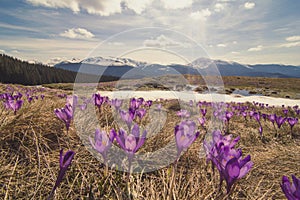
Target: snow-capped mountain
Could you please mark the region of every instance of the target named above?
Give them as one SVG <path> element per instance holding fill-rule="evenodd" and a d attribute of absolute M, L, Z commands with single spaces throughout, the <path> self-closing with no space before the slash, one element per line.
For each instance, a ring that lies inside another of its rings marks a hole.
<path fill-rule="evenodd" d="M 53 58 L 47 61 L 46 64 L 47 65 L 49 66 L 53 66 L 61 64 L 66 64 L 77 63 L 81 61 L 81 59 L 77 58 L 73 58 L 69 59 L 57 57 L 55 58 Z"/>
<path fill-rule="evenodd" d="M 252 69 L 252 67 L 248 65 L 244 64 L 242 64 L 232 61 L 214 60 L 213 59 L 201 57 L 195 60 L 189 64 L 187 65 L 189 66 L 197 68 L 206 68 L 210 66 L 211 65 L 221 66 L 236 65 L 234 66 L 238 65 L 238 66 L 247 68 Z"/>
<path fill-rule="evenodd" d="M 88 64 L 96 65 L 107 66 L 125 66 L 123 65 L 134 67 L 143 66 L 147 64 L 146 62 L 135 61 L 135 60 L 127 58 L 123 58 L 111 57 L 107 58 L 101 57 L 95 57 L 91 58 L 88 58 L 81 61 L 81 63 Z"/>
<path fill-rule="evenodd" d="M 28 60 L 27 62 L 30 64 L 35 64 L 42 65 L 43 63 L 37 60 Z"/>
<path fill-rule="evenodd" d="M 208 75 L 235 76 L 269 77 L 296 78 L 300 78 L 300 67 L 296 66 L 272 64 L 252 65 L 242 64 L 234 62 L 219 60 L 214 60 L 207 58 L 199 58 L 187 65 L 177 64 L 164 65 L 154 64 L 148 64 L 145 62 L 136 61 L 132 59 L 124 58 L 117 58 L 111 57 L 107 58 L 99 57 L 92 57 L 94 58 L 89 58 L 76 62 L 76 60 L 72 60 L 71 62 L 61 62 L 55 65 L 55 67 L 71 71 L 80 72 L 88 74 L 105 75 L 115 77 L 120 77 L 129 76 L 126 78 L 138 78 L 148 76 L 158 76 L 174 74 L 185 74 Z"/>

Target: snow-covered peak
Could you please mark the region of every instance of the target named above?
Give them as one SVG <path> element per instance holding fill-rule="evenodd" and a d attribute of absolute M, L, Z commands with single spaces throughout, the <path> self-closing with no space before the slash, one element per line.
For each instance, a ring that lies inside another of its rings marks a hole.
<path fill-rule="evenodd" d="M 37 64 L 42 65 L 43 63 L 39 61 L 34 59 L 35 60 L 28 60 L 27 62 L 30 64 Z"/>
<path fill-rule="evenodd" d="M 146 65 L 148 63 L 144 62 L 136 61 L 132 59 L 126 58 L 121 58 L 111 57 L 107 58 L 101 57 L 94 57 L 92 58 L 88 58 L 81 61 L 81 63 L 91 64 L 105 66 L 123 66 L 125 65 L 133 67 L 142 66 Z"/>
<path fill-rule="evenodd" d="M 53 58 L 47 61 L 47 65 L 52 66 L 56 65 L 57 64 L 67 64 L 74 63 L 78 63 L 82 60 L 78 58 L 73 58 L 69 59 L 57 57 L 55 58 Z"/>
<path fill-rule="evenodd" d="M 213 60 L 209 58 L 201 57 L 188 64 L 188 66 L 194 67 L 197 68 L 207 68 L 209 65 L 214 64 L 214 60 Z"/>
<path fill-rule="evenodd" d="M 230 65 L 233 66 L 240 66 L 251 69 L 253 68 L 248 65 L 242 64 L 232 61 L 215 60 L 208 58 L 200 57 L 202 58 L 199 58 L 190 63 L 189 66 L 201 68 L 205 68 L 211 65 L 222 66 Z"/>

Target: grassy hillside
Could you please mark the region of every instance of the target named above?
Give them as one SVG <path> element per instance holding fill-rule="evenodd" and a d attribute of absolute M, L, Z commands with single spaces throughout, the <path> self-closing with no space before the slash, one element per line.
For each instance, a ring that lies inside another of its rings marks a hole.
<path fill-rule="evenodd" d="M 45 199 L 49 194 L 57 176 L 59 168 L 59 152 L 61 148 L 74 150 L 76 154 L 72 164 L 55 195 L 56 199 L 184 199 L 227 199 L 224 184 L 219 192 L 219 177 L 217 171 L 213 172 L 210 164 L 207 165 L 202 146 L 202 142 L 211 122 L 209 117 L 205 125 L 205 129 L 199 126 L 200 136 L 185 153 L 181 156 L 175 173 L 174 186 L 171 187 L 172 164 L 154 172 L 139 174 L 132 174 L 127 182 L 127 173 L 120 172 L 113 169 L 107 169 L 85 147 L 77 134 L 73 122 L 67 134 L 64 124 L 54 114 L 53 110 L 64 106 L 66 102 L 64 98 L 59 97 L 67 91 L 55 89 L 37 90 L 34 95 L 45 95 L 44 99 L 35 100 L 30 103 L 24 100 L 24 105 L 15 115 L 0 105 L 0 183 L 1 187 L 0 194 L 0 199 Z M 229 199 L 285 199 L 280 187 L 281 176 L 294 174 L 299 178 L 300 166 L 300 127 L 298 123 L 294 128 L 295 137 L 291 139 L 290 130 L 288 124 L 284 124 L 280 130 L 275 129 L 270 122 L 261 120 L 264 128 L 264 141 L 259 135 L 257 122 L 253 119 L 234 116 L 230 122 L 229 131 L 234 137 L 241 136 L 238 147 L 242 148 L 244 156 L 250 154 L 254 165 L 250 172 L 242 179 L 238 181 L 231 194 Z M 153 151 L 162 147 L 174 140 L 174 127 L 181 119 L 175 114 L 180 108 L 178 101 L 174 100 L 160 102 L 167 111 L 167 120 L 162 130 L 157 134 L 148 138 L 139 152 Z M 106 130 L 118 126 L 111 112 L 110 106 L 104 105 L 101 109 L 101 113 L 92 105 L 88 105 L 89 110 L 97 113 L 98 126 Z M 282 107 L 275 107 L 260 111 L 268 114 L 275 113 L 282 116 Z M 14 85 L 10 86 L 18 90 L 33 89 L 28 87 Z M 92 136 L 95 129 L 90 125 L 85 134 Z M 7 85 L 0 84 L 0 93 L 7 91 Z M 208 107 L 208 116 L 213 115 Z M 255 106 L 249 103 L 250 108 Z"/>

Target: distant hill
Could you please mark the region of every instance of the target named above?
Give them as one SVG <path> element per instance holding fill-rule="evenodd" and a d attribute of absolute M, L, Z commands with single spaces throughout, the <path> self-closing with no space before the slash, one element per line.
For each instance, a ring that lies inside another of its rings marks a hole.
<path fill-rule="evenodd" d="M 53 66 L 56 68 L 63 69 L 76 72 L 80 72 L 89 74 L 93 74 L 97 73 L 103 75 L 108 76 L 132 78 L 141 78 L 147 76 L 160 76 L 174 74 L 199 74 L 203 75 L 210 74 L 212 69 L 218 69 L 221 76 L 238 76 L 261 77 L 284 78 L 300 78 L 300 67 L 288 65 L 268 64 L 247 65 L 234 62 L 229 62 L 218 60 L 213 60 L 206 58 L 200 58 L 187 65 L 175 64 L 167 65 L 149 64 L 124 58 L 117 58 L 105 59 L 101 57 L 97 57 L 95 58 L 90 58 L 77 62 L 62 62 Z"/>
<path fill-rule="evenodd" d="M 5 83 L 11 83 L 27 85 L 36 85 L 52 83 L 71 83 L 75 81 L 77 74 L 76 72 L 66 70 L 47 66 L 40 64 L 33 64 L 8 56 L 4 54 L 0 54 L 0 82 Z M 99 76 L 88 74 L 84 74 L 82 73 L 80 77 L 82 80 L 82 82 L 88 82 L 89 79 L 92 82 L 98 81 Z M 109 81 L 118 80 L 118 78 L 109 76 L 102 76 L 100 81 Z"/>

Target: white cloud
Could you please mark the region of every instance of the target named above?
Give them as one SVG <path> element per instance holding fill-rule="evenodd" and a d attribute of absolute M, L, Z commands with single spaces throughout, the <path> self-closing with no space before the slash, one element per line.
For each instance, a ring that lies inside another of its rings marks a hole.
<path fill-rule="evenodd" d="M 90 39 L 94 37 L 94 34 L 85 29 L 81 28 L 72 28 L 67 30 L 62 33 L 60 33 L 60 36 L 73 39 Z"/>
<path fill-rule="evenodd" d="M 236 41 L 231 42 L 234 44 L 235 44 L 239 43 Z"/>
<path fill-rule="evenodd" d="M 127 8 L 128 8 L 134 11 L 135 13 L 140 14 L 154 1 L 152 0 L 142 0 L 144 1 L 138 0 L 127 0 L 123 1 L 126 3 Z"/>
<path fill-rule="evenodd" d="M 5 47 L 5 49 L 10 49 L 14 47 L 13 49 L 22 49 L 21 55 L 17 53 L 19 52 L 7 50 L 6 52 L 13 55 L 17 56 L 21 59 L 30 60 L 36 59 L 41 61 L 45 63 L 51 58 L 55 57 L 59 57 L 62 55 L 68 57 L 76 57 L 81 58 L 84 56 L 89 54 L 91 50 L 95 49 L 95 41 L 85 40 L 79 40 L 75 41 L 62 38 L 56 39 L 40 39 L 24 37 L 19 37 L 21 38 L 3 39 L 0 38 L 0 42 L 1 46 Z"/>
<path fill-rule="evenodd" d="M 253 2 L 246 2 L 244 5 L 245 9 L 253 9 L 255 7 L 255 3 Z"/>
<path fill-rule="evenodd" d="M 5 50 L 0 49 L 0 54 L 5 54 Z"/>
<path fill-rule="evenodd" d="M 107 16 L 122 12 L 122 4 L 125 3 L 126 7 L 134 11 L 135 13 L 140 14 L 150 5 L 151 5 L 154 0 L 88 0 L 90 1 L 84 0 L 25 0 L 29 3 L 35 6 L 42 6 L 52 8 L 66 8 L 71 10 L 75 13 L 78 13 L 83 10 L 87 11 L 90 14 L 95 14 L 103 16 Z M 161 0 L 162 6 L 167 9 L 181 9 L 191 7 L 193 3 L 193 0 L 178 1 L 176 2 L 173 0 Z"/>
<path fill-rule="evenodd" d="M 262 45 L 258 45 L 257 47 L 249 48 L 248 51 L 251 52 L 260 51 L 264 48 L 263 47 Z"/>
<path fill-rule="evenodd" d="M 300 36 L 290 36 L 292 37 L 287 37 L 286 40 L 287 41 L 291 42 L 300 41 Z"/>
<path fill-rule="evenodd" d="M 203 9 L 199 11 L 193 12 L 190 14 L 190 17 L 196 20 L 200 20 L 205 21 L 207 20 L 207 17 L 211 16 L 212 13 L 211 12 L 208 8 L 204 9 Z"/>
<path fill-rule="evenodd" d="M 75 13 L 77 13 L 81 11 L 81 10 L 85 10 L 90 14 L 95 14 L 103 16 L 108 16 L 117 13 L 121 13 L 121 4 L 122 0 L 88 0 L 90 1 L 82 0 L 25 0 L 29 3 L 35 6 L 41 6 L 53 8 L 66 8 L 71 10 Z"/>
<path fill-rule="evenodd" d="M 221 3 L 216 3 L 214 7 L 214 11 L 216 12 L 220 12 L 225 9 L 225 5 Z"/>
<path fill-rule="evenodd" d="M 228 45 L 221 43 L 216 46 L 218 47 L 226 47 Z"/>
<path fill-rule="evenodd" d="M 295 42 L 289 43 L 288 43 L 280 45 L 280 47 L 284 47 L 288 48 L 293 47 L 299 47 L 300 45 L 300 41 Z"/>
<path fill-rule="evenodd" d="M 240 52 L 234 51 L 230 52 L 233 54 L 240 54 Z"/>
<path fill-rule="evenodd" d="M 179 1 L 169 0 L 161 0 L 163 4 L 166 9 L 181 9 L 191 7 L 193 3 L 193 0 L 183 0 Z"/>
<path fill-rule="evenodd" d="M 162 34 L 162 35 L 159 36 L 154 39 L 149 39 L 144 41 L 144 46 L 149 47 L 165 48 L 167 47 L 186 46 L 188 45 L 186 44 L 180 43 L 175 41 L 170 38 L 169 38 Z"/>

